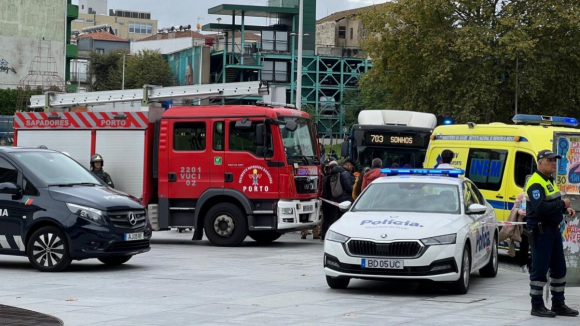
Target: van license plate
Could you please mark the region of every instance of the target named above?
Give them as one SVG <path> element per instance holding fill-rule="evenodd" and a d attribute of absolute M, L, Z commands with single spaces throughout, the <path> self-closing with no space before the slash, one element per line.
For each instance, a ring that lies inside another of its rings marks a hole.
<path fill-rule="evenodd" d="M 125 234 L 125 241 L 129 241 L 142 240 L 144 239 L 144 233 L 142 232 L 138 233 L 131 233 Z"/>
<path fill-rule="evenodd" d="M 364 268 L 368 268 L 389 269 L 404 269 L 404 260 L 377 259 L 364 259 L 364 257 L 361 261 L 361 267 Z"/>
<path fill-rule="evenodd" d="M 303 212 L 309 212 L 314 210 L 314 206 L 312 205 L 304 205 L 303 208 Z"/>

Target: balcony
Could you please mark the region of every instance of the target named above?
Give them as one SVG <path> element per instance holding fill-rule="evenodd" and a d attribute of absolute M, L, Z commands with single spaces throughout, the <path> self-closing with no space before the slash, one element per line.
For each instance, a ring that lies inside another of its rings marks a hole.
<path fill-rule="evenodd" d="M 89 77 L 88 73 L 81 73 L 71 72 L 70 75 L 70 79 L 69 79 L 71 83 L 81 83 L 85 84 L 89 82 Z"/>
<path fill-rule="evenodd" d="M 359 47 L 348 47 L 326 46 L 320 46 L 320 45 L 316 47 L 316 54 L 319 56 L 342 57 L 349 58 L 363 58 L 363 59 L 368 57 L 367 53 Z"/>

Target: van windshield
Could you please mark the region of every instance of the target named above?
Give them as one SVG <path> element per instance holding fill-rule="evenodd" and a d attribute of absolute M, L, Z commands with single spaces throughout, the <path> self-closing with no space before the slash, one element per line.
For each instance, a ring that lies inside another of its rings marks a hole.
<path fill-rule="evenodd" d="M 40 151 L 36 152 L 15 152 L 10 154 L 15 157 L 37 177 L 49 186 L 60 185 L 89 184 L 102 184 L 96 176 L 70 157 L 64 154 L 57 152 L 51 152 Z"/>

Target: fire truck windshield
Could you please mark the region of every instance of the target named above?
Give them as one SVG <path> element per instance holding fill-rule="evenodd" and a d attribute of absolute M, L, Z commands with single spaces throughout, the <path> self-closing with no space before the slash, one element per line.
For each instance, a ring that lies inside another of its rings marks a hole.
<path fill-rule="evenodd" d="M 280 127 L 281 136 L 289 164 L 298 163 L 302 165 L 316 165 L 320 163 L 317 156 L 316 144 L 310 119 L 291 117 L 284 117 L 280 120 L 287 121 L 293 120 L 298 126 L 294 132 L 287 130 L 282 124 Z"/>
<path fill-rule="evenodd" d="M 100 181 L 96 176 L 81 165 L 66 155 L 58 152 L 36 151 L 27 151 L 25 152 L 16 152 L 11 154 L 17 157 L 22 164 L 23 164 L 39 178 L 43 182 L 50 186 L 94 185 L 101 185 Z"/>

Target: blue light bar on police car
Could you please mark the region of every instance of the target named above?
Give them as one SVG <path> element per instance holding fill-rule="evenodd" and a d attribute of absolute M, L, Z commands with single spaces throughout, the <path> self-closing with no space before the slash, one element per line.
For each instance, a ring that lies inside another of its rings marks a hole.
<path fill-rule="evenodd" d="M 385 168 L 381 169 L 381 173 L 388 175 L 435 175 L 455 177 L 465 174 L 465 171 L 461 169 L 395 169 Z"/>
<path fill-rule="evenodd" d="M 566 117 L 547 116 L 537 115 L 518 114 L 513 117 L 512 121 L 517 124 L 519 123 L 524 124 L 531 124 L 561 126 L 574 127 L 578 126 L 578 120 L 574 118 Z"/>

